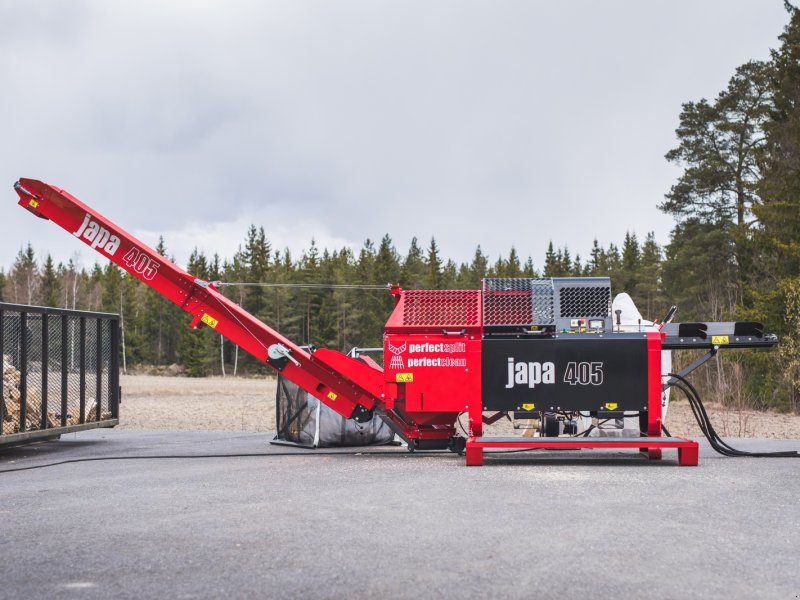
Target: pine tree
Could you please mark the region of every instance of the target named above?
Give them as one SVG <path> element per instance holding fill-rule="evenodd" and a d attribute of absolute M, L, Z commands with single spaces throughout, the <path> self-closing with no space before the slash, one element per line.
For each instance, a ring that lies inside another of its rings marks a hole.
<path fill-rule="evenodd" d="M 734 276 L 736 269 L 732 248 L 732 238 L 729 232 L 715 225 L 694 220 L 688 220 L 675 227 L 666 250 L 666 258 L 663 268 L 663 280 L 670 301 L 678 305 L 682 320 L 699 320 L 704 321 L 729 319 L 737 303 L 738 291 Z"/>
<path fill-rule="evenodd" d="M 60 286 L 59 275 L 56 269 L 51 255 L 47 254 L 41 275 L 41 284 L 40 282 L 42 305 L 49 307 L 58 307 L 60 298 Z"/>
<path fill-rule="evenodd" d="M 521 277 L 522 273 L 519 257 L 517 253 L 516 249 L 512 244 L 508 259 L 506 262 L 506 277 L 516 278 Z"/>
<path fill-rule="evenodd" d="M 271 244 L 267 238 L 263 227 L 259 228 L 252 224 L 248 230 L 244 250 L 240 255 L 239 262 L 241 269 L 238 274 L 241 278 L 239 282 L 250 283 L 267 283 L 268 275 L 270 268 Z M 262 319 L 267 317 L 269 313 L 269 304 L 265 288 L 258 286 L 247 287 L 244 299 L 243 306 L 250 314 Z"/>
<path fill-rule="evenodd" d="M 626 231 L 622 249 L 620 280 L 618 284 L 621 290 L 633 294 L 638 283 L 640 264 L 640 249 L 636 235 Z"/>
<path fill-rule="evenodd" d="M 537 278 L 538 274 L 535 269 L 532 258 L 529 256 L 526 261 L 523 270 L 523 276 L 530 278 Z"/>
<path fill-rule="evenodd" d="M 442 269 L 442 262 L 439 253 L 439 249 L 434 237 L 432 237 L 427 254 L 427 266 L 424 286 L 428 289 L 442 289 L 443 284 Z"/>
<path fill-rule="evenodd" d="M 758 150 L 762 143 L 762 128 L 769 110 L 769 68 L 765 63 L 753 61 L 740 66 L 724 91 L 711 103 L 705 99 L 684 103 L 680 118 L 680 125 L 676 131 L 681 145 L 667 153 L 666 159 L 686 166 L 684 173 L 666 196 L 660 208 L 680 219 L 692 218 L 702 222 L 718 223 L 729 222 L 741 227 L 745 226 L 752 207 L 759 202 L 756 190 L 759 174 Z"/>
<path fill-rule="evenodd" d="M 605 250 L 599 244 L 596 238 L 593 241 L 593 245 L 587 265 L 588 274 L 592 276 L 607 276 L 609 271 L 608 263 Z"/>
<path fill-rule="evenodd" d="M 403 263 L 401 283 L 405 289 L 421 289 L 425 287 L 426 275 L 426 264 L 423 255 L 422 249 L 419 247 L 417 238 L 413 237 L 410 244 L 409 250 Z"/>
<path fill-rule="evenodd" d="M 650 320 L 665 312 L 665 304 L 661 297 L 660 288 L 662 255 L 661 250 L 655 239 L 655 232 L 649 232 L 641 249 L 641 255 L 636 286 L 632 292 L 632 297 L 643 315 Z"/>
<path fill-rule="evenodd" d="M 544 277 L 555 277 L 559 274 L 561 265 L 558 257 L 554 250 L 552 241 L 550 241 L 545 255 L 544 272 Z"/>
<path fill-rule="evenodd" d="M 488 262 L 488 258 L 483 252 L 479 244 L 476 249 L 471 262 L 469 265 L 466 278 L 462 284 L 465 289 L 480 289 L 481 281 L 487 276 Z"/>
<path fill-rule="evenodd" d="M 758 188 L 763 200 L 763 206 L 756 206 L 754 210 L 761 223 L 761 229 L 756 232 L 760 258 L 756 264 L 764 265 L 760 273 L 762 279 L 771 279 L 775 274 L 779 277 L 794 277 L 800 275 L 800 11 L 787 2 L 786 7 L 791 19 L 780 38 L 781 46 L 772 52 L 772 106 L 765 124 L 766 141 L 763 157 L 764 172 Z"/>
<path fill-rule="evenodd" d="M 122 270 L 113 263 L 110 260 L 102 271 L 98 282 L 102 290 L 101 297 L 101 309 L 106 312 L 117 313 L 119 312 L 122 300 Z"/>

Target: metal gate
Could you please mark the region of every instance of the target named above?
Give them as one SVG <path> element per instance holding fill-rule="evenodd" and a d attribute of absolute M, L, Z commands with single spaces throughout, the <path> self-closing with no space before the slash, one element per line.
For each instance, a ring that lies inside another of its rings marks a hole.
<path fill-rule="evenodd" d="M 3 375 L 3 395 L 0 404 L 0 446 L 55 437 L 65 433 L 100 427 L 113 427 L 119 423 L 119 317 L 113 314 L 59 309 L 0 303 L 0 369 Z"/>

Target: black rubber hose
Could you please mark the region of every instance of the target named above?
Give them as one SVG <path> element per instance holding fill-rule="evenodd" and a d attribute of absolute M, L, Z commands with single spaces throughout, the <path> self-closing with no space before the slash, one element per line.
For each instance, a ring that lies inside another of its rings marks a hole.
<path fill-rule="evenodd" d="M 675 387 L 683 392 L 686 396 L 699 427 L 701 431 L 715 451 L 725 456 L 770 457 L 800 457 L 800 452 L 796 451 L 764 452 L 749 452 L 736 449 L 727 444 L 715 430 L 697 391 L 687 379 L 680 375 L 671 373 L 667 375 L 682 383 L 669 383 L 667 387 Z"/>

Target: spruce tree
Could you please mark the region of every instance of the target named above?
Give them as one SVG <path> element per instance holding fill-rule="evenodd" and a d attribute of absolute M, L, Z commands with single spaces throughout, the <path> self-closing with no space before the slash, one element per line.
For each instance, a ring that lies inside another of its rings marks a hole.
<path fill-rule="evenodd" d="M 424 285 L 426 289 L 442 289 L 443 285 L 442 266 L 442 261 L 439 255 L 439 249 L 434 237 L 432 237 L 427 252 L 427 261 L 426 275 Z"/>
<path fill-rule="evenodd" d="M 41 297 L 43 305 L 49 307 L 58 307 L 61 294 L 60 289 L 60 280 L 58 272 L 55 267 L 52 257 L 48 252 L 41 274 Z"/>

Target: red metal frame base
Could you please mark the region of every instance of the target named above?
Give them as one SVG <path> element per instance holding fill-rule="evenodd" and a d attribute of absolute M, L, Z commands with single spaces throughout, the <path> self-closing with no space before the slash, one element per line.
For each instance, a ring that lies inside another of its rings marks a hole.
<path fill-rule="evenodd" d="M 466 442 L 466 466 L 479 466 L 483 464 L 483 450 L 489 448 L 524 449 L 583 449 L 606 448 L 630 448 L 646 452 L 651 460 L 661 459 L 662 448 L 674 448 L 678 450 L 678 465 L 683 466 L 697 466 L 698 462 L 699 446 L 697 442 L 685 438 L 667 437 L 614 438 L 610 437 L 551 438 L 545 437 L 535 438 L 513 437 L 469 437 Z"/>

